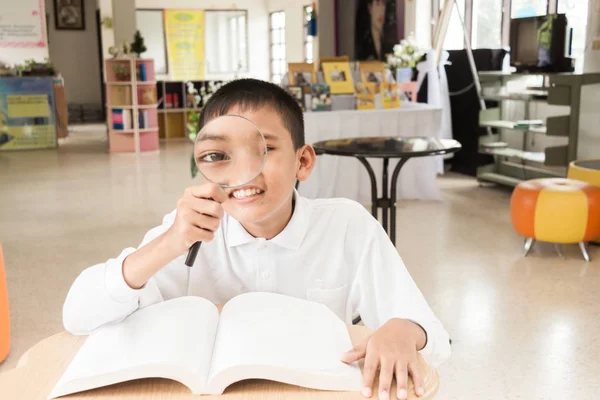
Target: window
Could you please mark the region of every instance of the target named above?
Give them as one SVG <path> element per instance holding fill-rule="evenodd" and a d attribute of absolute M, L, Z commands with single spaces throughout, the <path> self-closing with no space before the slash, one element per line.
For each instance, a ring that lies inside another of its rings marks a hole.
<path fill-rule="evenodd" d="M 443 48 L 446 50 L 458 50 L 464 48 L 464 39 L 463 28 L 460 17 L 462 16 L 463 20 L 465 18 L 466 4 L 465 0 L 458 0 L 459 7 L 460 11 L 460 16 L 456 5 L 452 6 L 452 11 L 445 39 Z M 443 1 L 439 4 L 443 8 Z"/>
<path fill-rule="evenodd" d="M 270 50 L 271 78 L 272 82 L 279 84 L 286 70 L 286 56 L 285 33 L 285 12 L 281 11 L 270 13 L 270 39 L 271 43 Z"/>
<path fill-rule="evenodd" d="M 511 0 L 511 18 L 518 18 L 538 16 L 542 15 L 546 15 L 548 10 L 548 0 Z"/>
<path fill-rule="evenodd" d="M 311 20 L 312 6 L 303 6 L 304 16 L 304 22 L 303 26 L 304 38 L 304 61 L 308 63 L 313 63 L 313 37 L 308 35 L 308 27 Z"/>
<path fill-rule="evenodd" d="M 230 17 L 229 22 L 229 47 L 231 50 L 231 63 L 228 70 L 238 72 L 247 70 L 246 61 L 246 14 L 237 16 Z"/>
<path fill-rule="evenodd" d="M 569 28 L 573 28 L 572 49 L 571 57 L 576 58 L 576 72 L 583 72 L 587 25 L 588 13 L 588 2 L 580 0 L 559 0 L 558 5 L 558 14 L 566 14 L 568 22 Z"/>
<path fill-rule="evenodd" d="M 247 29 L 246 25 L 247 17 L 247 12 L 243 10 L 235 10 L 217 11 L 205 10 L 205 50 L 206 72 L 212 74 L 234 74 L 247 71 Z"/>
<path fill-rule="evenodd" d="M 477 0 L 473 2 L 472 33 L 472 48 L 491 48 L 493 49 L 502 47 L 502 34 L 503 0 Z"/>

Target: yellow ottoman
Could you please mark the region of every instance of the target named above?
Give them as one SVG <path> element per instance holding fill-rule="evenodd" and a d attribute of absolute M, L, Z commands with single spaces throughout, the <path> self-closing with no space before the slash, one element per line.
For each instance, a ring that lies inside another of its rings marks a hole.
<path fill-rule="evenodd" d="M 568 173 L 568 178 L 577 180 L 589 183 L 596 186 L 600 186 L 600 160 L 578 160 L 570 163 Z M 599 238 L 593 242 L 599 244 L 600 244 L 600 238 Z"/>
<path fill-rule="evenodd" d="M 576 180 L 557 178 L 550 178 L 526 181 L 518 184 L 512 195 L 511 202 L 511 218 L 516 231 L 527 238 L 525 245 L 526 256 L 536 240 L 554 243 L 578 243 L 586 261 L 590 260 L 585 243 L 600 236 L 600 187 Z"/>

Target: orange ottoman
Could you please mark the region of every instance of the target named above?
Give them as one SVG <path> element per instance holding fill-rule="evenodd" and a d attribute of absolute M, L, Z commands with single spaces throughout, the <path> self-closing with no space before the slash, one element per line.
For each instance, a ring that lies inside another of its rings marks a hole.
<path fill-rule="evenodd" d="M 517 185 L 512 195 L 511 202 L 511 214 L 513 225 L 516 231 L 527 238 L 525 245 L 525 257 L 536 240 L 553 243 L 578 243 L 586 261 L 591 261 L 586 248 L 586 243 L 600 236 L 600 187 L 576 180 L 557 178 L 548 178 L 525 181 Z"/>
<path fill-rule="evenodd" d="M 596 186 L 600 186 L 600 160 L 577 160 L 579 161 L 574 161 L 569 164 L 568 173 L 568 179 L 574 179 L 592 184 Z M 600 245 L 600 237 L 593 242 Z"/>

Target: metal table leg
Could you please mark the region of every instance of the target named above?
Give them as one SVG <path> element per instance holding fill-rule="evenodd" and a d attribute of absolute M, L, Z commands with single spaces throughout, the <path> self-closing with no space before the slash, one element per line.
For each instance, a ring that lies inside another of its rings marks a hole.
<path fill-rule="evenodd" d="M 378 219 L 377 210 L 378 199 L 377 198 L 377 186 L 376 177 L 374 172 L 369 162 L 363 157 L 357 157 L 358 160 L 364 165 L 368 172 L 371 183 L 371 187 L 372 209 L 372 214 L 375 219 Z"/>
<path fill-rule="evenodd" d="M 389 159 L 384 157 L 383 161 L 382 184 L 382 195 L 381 199 L 382 217 L 382 224 L 385 232 L 389 234 L 389 229 L 388 210 L 390 207 L 389 201 L 388 186 L 388 173 Z"/>
<path fill-rule="evenodd" d="M 390 238 L 395 247 L 396 243 L 396 205 L 397 181 L 400 171 L 403 166 L 409 158 L 400 158 L 395 168 L 392 175 L 391 187 L 390 204 L 391 209 L 390 234 Z"/>

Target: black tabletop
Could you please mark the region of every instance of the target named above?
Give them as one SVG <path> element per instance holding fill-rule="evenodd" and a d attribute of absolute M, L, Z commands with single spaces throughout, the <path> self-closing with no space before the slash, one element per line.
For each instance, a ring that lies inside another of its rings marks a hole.
<path fill-rule="evenodd" d="M 461 149 L 461 144 L 455 140 L 451 139 L 439 139 L 428 137 L 363 137 L 359 138 L 338 139 L 316 142 L 313 145 L 317 154 L 324 154 L 362 157 L 387 158 L 424 157 L 422 156 L 442 155 L 456 152 Z"/>

